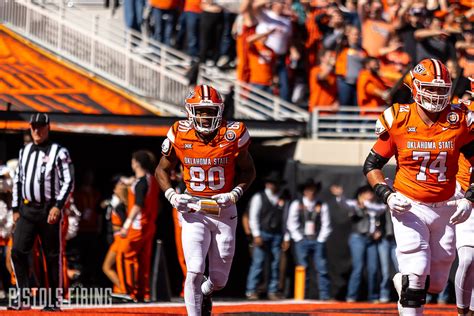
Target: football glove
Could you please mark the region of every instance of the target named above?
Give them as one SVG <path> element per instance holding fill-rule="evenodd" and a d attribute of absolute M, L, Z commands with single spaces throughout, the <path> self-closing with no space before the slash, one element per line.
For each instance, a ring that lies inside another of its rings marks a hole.
<path fill-rule="evenodd" d="M 397 213 L 402 213 L 407 211 L 411 208 L 411 204 L 405 197 L 400 194 L 396 192 L 394 192 L 389 195 L 387 199 L 387 204 L 391 210 Z"/>
<path fill-rule="evenodd" d="M 216 201 L 218 205 L 222 208 L 226 208 L 237 203 L 238 199 L 239 200 L 243 193 L 243 189 L 241 187 L 237 186 L 232 191 L 227 193 L 223 193 L 212 196 L 212 199 Z"/>
<path fill-rule="evenodd" d="M 173 188 L 169 188 L 165 193 L 165 196 L 174 208 L 176 208 L 179 212 L 184 213 L 185 213 L 189 212 L 188 203 L 192 198 L 193 197 L 187 194 L 178 194 Z"/>
<path fill-rule="evenodd" d="M 472 207 L 472 202 L 465 198 L 461 198 L 461 199 L 449 201 L 448 200 L 447 205 L 452 206 L 456 206 L 456 210 L 449 220 L 450 224 L 456 225 L 465 221 L 468 219 L 471 213 Z"/>

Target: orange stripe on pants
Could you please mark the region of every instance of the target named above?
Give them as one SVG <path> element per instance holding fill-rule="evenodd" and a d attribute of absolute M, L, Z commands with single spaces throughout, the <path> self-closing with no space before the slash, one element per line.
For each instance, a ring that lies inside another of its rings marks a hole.
<path fill-rule="evenodd" d="M 116 262 L 119 279 L 121 286 L 123 285 L 127 293 L 134 299 L 145 299 L 144 295 L 150 291 L 149 286 L 149 279 L 151 263 L 151 250 L 154 233 L 154 229 L 149 228 L 147 232 L 143 234 L 141 230 L 130 229 L 126 237 L 121 239 L 121 240 L 117 246 L 117 257 Z"/>

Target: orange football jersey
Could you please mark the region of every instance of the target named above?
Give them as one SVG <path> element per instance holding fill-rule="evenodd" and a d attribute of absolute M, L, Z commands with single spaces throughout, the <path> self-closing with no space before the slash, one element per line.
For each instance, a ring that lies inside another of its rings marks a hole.
<path fill-rule="evenodd" d="M 183 167 L 183 179 L 185 183 L 187 192 L 192 195 L 202 197 L 210 197 L 216 194 L 230 192 L 235 186 L 234 182 L 236 165 L 236 159 L 240 152 L 248 146 L 250 142 L 250 136 L 243 122 L 223 121 L 217 132 L 216 136 L 208 143 L 203 142 L 196 134 L 191 122 L 187 120 L 182 120 L 175 123 L 170 129 L 162 146 L 162 153 L 167 156 L 173 149 Z"/>
<path fill-rule="evenodd" d="M 463 190 L 466 191 L 467 189 L 470 185 L 470 176 L 472 171 L 472 167 L 470 162 L 463 156 L 465 155 L 461 155 L 459 161 L 459 170 L 457 174 L 457 180 L 460 184 Z M 469 110 L 474 111 L 474 102 L 470 102 L 468 106 L 469 106 Z"/>
<path fill-rule="evenodd" d="M 376 124 L 376 133 L 380 136 L 373 149 L 377 153 L 382 156 L 388 158 L 395 155 L 397 162 L 397 169 L 394 181 L 394 189 L 412 199 L 423 202 L 430 203 L 447 200 L 455 193 L 456 179 L 460 150 L 463 146 L 474 140 L 472 132 L 474 119 L 465 107 L 456 105 L 447 106 L 441 113 L 437 122 L 429 127 L 420 119 L 415 102 L 411 104 L 395 104 L 382 113 Z"/>

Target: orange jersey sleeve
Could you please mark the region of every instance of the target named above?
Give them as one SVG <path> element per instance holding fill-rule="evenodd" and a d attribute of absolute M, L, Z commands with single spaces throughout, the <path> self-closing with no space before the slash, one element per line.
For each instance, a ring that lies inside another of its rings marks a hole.
<path fill-rule="evenodd" d="M 431 126 L 427 126 L 420 118 L 415 103 L 411 104 L 395 104 L 381 115 L 376 124 L 376 132 L 381 138 L 386 132 L 393 143 L 397 164 L 397 170 L 394 182 L 394 188 L 412 199 L 427 203 L 440 202 L 448 199 L 454 194 L 460 154 L 460 149 L 469 142 L 472 136 L 468 122 L 469 118 L 466 112 L 457 106 L 449 106 L 441 112 L 438 121 Z M 376 152 L 378 147 L 373 148 Z"/>
<path fill-rule="evenodd" d="M 200 197 L 210 197 L 216 194 L 228 192 L 232 190 L 235 186 L 234 181 L 236 169 L 236 159 L 242 150 L 246 150 L 250 142 L 250 136 L 246 127 L 242 122 L 223 122 L 216 135 L 213 140 L 208 143 L 203 142 L 197 135 L 190 122 L 183 120 L 175 123 L 169 131 L 167 137 L 171 146 L 168 151 L 173 150 L 181 163 L 183 167 L 183 179 L 185 183 L 187 192 L 192 195 Z"/>
<path fill-rule="evenodd" d="M 459 169 L 457 175 L 457 180 L 460 184 L 465 192 L 470 185 L 470 180 L 471 174 L 473 170 L 472 166 L 469 160 L 464 157 L 464 155 L 461 155 L 459 161 Z M 470 102 L 466 104 L 469 108 L 468 116 L 468 120 L 467 122 L 471 131 L 471 135 L 473 134 L 473 130 L 474 126 L 472 109 L 474 111 L 474 102 Z"/>

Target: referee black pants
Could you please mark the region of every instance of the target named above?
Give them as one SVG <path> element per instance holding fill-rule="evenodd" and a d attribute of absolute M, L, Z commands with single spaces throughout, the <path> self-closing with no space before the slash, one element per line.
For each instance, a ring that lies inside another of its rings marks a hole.
<path fill-rule="evenodd" d="M 29 279 L 29 256 L 33 248 L 36 237 L 39 235 L 44 256 L 46 260 L 48 281 L 51 291 L 48 296 L 50 301 L 46 303 L 49 305 L 57 303 L 56 289 L 59 287 L 60 273 L 59 275 L 60 257 L 60 222 L 53 224 L 47 224 L 47 215 L 49 212 L 49 208 L 44 208 L 40 210 L 25 206 L 22 206 L 19 220 L 17 221 L 13 237 L 13 245 L 11 253 L 13 266 L 17 281 L 17 285 L 20 290 L 20 297 L 27 294 L 30 288 Z"/>

